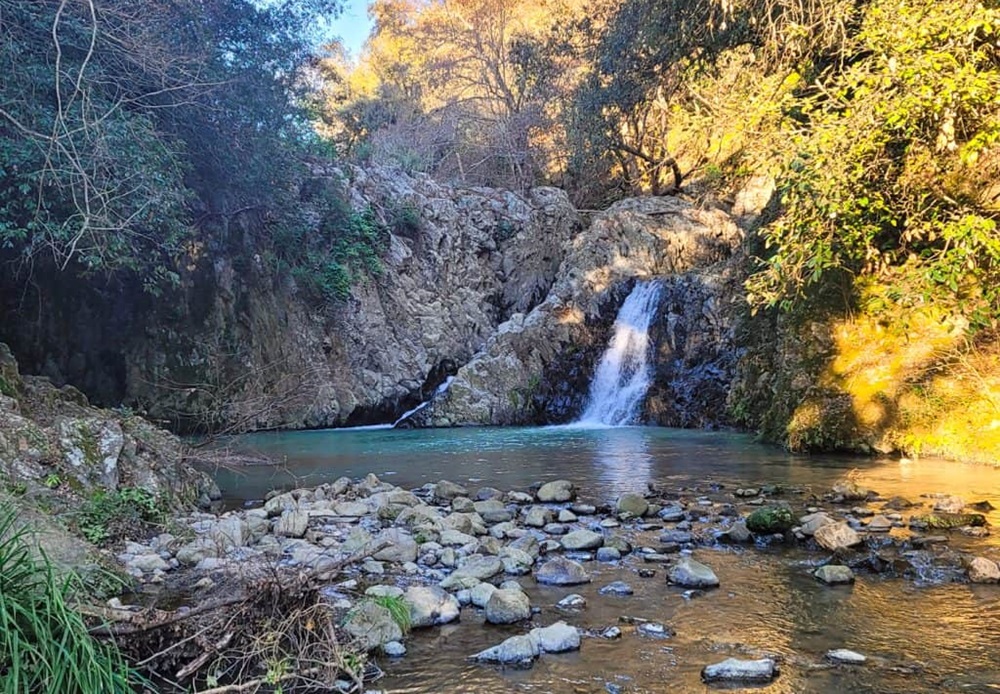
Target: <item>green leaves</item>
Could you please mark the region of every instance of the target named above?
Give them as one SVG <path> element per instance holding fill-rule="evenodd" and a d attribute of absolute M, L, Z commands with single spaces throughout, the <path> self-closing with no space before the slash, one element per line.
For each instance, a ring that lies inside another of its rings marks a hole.
<path fill-rule="evenodd" d="M 798 99 L 808 103 L 797 111 L 809 113 L 809 121 L 789 120 L 795 151 L 781 175 L 782 216 L 762 231 L 770 254 L 748 285 L 753 305 L 796 306 L 821 284 L 863 274 L 880 274 L 906 263 L 919 263 L 925 294 L 972 318 L 977 327 L 995 322 L 1000 314 L 1000 256 L 995 224 L 1000 212 L 986 193 L 996 176 L 976 170 L 1000 171 L 1000 56 L 997 11 L 966 0 L 904 2 L 900 0 L 880 0 L 869 5 L 853 42 L 856 59 L 819 77 Z"/>

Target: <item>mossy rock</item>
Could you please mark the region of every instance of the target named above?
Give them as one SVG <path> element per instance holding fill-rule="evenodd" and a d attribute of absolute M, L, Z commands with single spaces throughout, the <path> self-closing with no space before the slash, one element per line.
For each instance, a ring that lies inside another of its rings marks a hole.
<path fill-rule="evenodd" d="M 746 526 L 754 534 L 769 534 L 782 533 L 791 529 L 796 522 L 791 510 L 783 506 L 767 506 L 754 510 L 746 519 Z"/>
<path fill-rule="evenodd" d="M 928 528 L 942 530 L 951 529 L 969 526 L 976 527 L 982 527 L 987 525 L 986 518 L 981 514 L 943 513 L 933 513 L 913 518 L 914 522 L 926 525 Z"/>

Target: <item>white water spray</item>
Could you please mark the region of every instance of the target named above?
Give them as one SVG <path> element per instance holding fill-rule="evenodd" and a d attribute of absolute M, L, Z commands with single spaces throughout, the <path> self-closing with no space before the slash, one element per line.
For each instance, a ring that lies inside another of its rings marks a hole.
<path fill-rule="evenodd" d="M 637 284 L 623 304 L 616 318 L 613 337 L 601 360 L 591 384 L 587 404 L 578 424 L 593 426 L 621 426 L 635 423 L 639 408 L 651 382 L 651 372 L 649 364 L 649 330 L 660 296 L 660 284 L 655 282 L 644 282 Z"/>

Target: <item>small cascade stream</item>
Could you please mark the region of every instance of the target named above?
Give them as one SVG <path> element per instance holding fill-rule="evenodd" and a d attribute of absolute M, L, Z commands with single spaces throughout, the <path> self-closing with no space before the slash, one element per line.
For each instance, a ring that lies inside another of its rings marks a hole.
<path fill-rule="evenodd" d="M 638 283 L 626 299 L 616 318 L 613 337 L 599 364 L 590 387 L 586 408 L 576 424 L 587 426 L 621 426 L 635 423 L 639 409 L 651 382 L 651 371 L 649 363 L 649 329 L 660 297 L 661 285 L 655 281 Z"/>
<path fill-rule="evenodd" d="M 448 376 L 437 388 L 434 393 L 429 399 L 422 402 L 415 407 L 405 412 L 389 426 L 395 427 L 429 405 L 435 397 L 445 392 L 454 380 L 454 376 Z"/>

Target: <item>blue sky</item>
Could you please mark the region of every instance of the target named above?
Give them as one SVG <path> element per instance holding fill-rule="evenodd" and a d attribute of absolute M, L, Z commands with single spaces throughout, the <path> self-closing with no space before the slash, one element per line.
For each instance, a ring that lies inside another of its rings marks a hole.
<path fill-rule="evenodd" d="M 353 57 L 357 57 L 364 42 L 371 28 L 371 22 L 367 14 L 368 0 L 345 0 L 343 12 L 331 24 L 331 33 L 339 37 Z"/>

